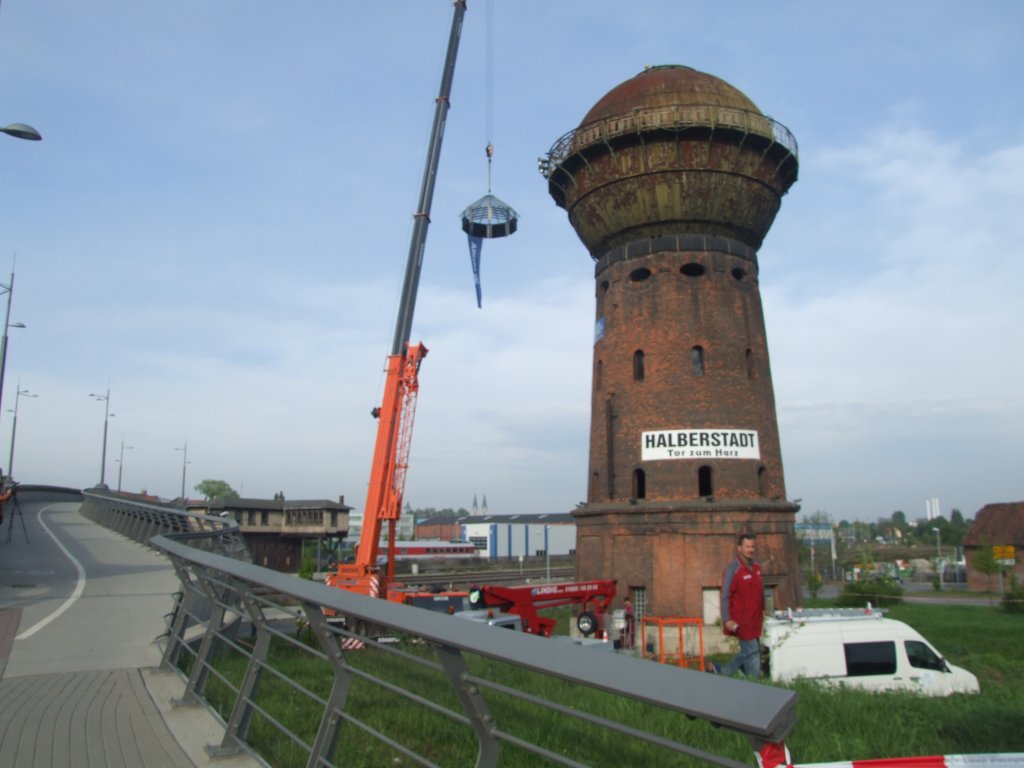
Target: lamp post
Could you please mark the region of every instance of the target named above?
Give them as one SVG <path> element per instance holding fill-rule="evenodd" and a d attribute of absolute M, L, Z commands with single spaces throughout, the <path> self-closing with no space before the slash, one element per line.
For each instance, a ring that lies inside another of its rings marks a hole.
<path fill-rule="evenodd" d="M 0 405 L 2 405 L 3 384 L 8 342 L 8 331 L 9 327 L 26 328 L 23 323 L 10 323 L 10 312 L 14 283 L 14 271 L 12 267 L 10 282 L 6 285 L 0 284 L 0 288 L 7 293 L 6 309 L 3 334 L 0 344 Z M 16 138 L 34 141 L 38 141 L 42 139 L 38 131 L 29 125 L 21 123 L 13 123 L 6 126 L 0 127 L 0 132 Z"/>
<path fill-rule="evenodd" d="M 0 283 L 0 289 L 7 294 L 6 308 L 3 333 L 2 339 L 0 339 L 0 405 L 2 405 L 2 400 L 5 368 L 8 344 L 8 332 L 9 328 L 25 328 L 24 323 L 16 322 L 11 324 L 10 317 L 11 303 L 13 292 L 15 274 L 12 268 L 9 285 Z"/>
<path fill-rule="evenodd" d="M 550 538 L 549 531 L 551 526 L 546 524 L 544 527 L 545 547 L 546 567 L 546 582 L 550 583 L 551 579 L 550 572 Z"/>
<path fill-rule="evenodd" d="M 936 527 L 932 527 L 932 531 L 936 533 L 937 550 L 936 563 L 937 585 L 941 590 L 942 578 L 942 574 L 940 570 L 941 565 L 940 561 L 941 557 L 941 533 L 940 529 Z"/>
<path fill-rule="evenodd" d="M 187 502 L 185 493 L 186 485 L 186 471 L 188 463 L 187 452 L 188 444 L 187 446 L 187 439 L 183 447 L 173 449 L 176 451 L 183 451 L 182 477 L 181 488 L 181 495 L 183 507 L 187 507 Z"/>
<path fill-rule="evenodd" d="M 18 409 L 20 397 L 24 396 L 34 398 L 39 396 L 31 393 L 27 390 L 22 390 L 19 383 L 17 387 L 15 405 L 13 409 L 10 409 L 13 414 L 10 448 L 7 466 L 7 471 L 8 477 L 13 477 L 13 466 Z"/>
<path fill-rule="evenodd" d="M 105 410 L 101 457 L 101 466 L 99 487 L 106 487 L 105 482 L 105 468 L 109 419 L 117 415 L 109 412 L 109 406 L 110 390 L 109 385 L 104 395 L 90 393 L 90 397 L 105 403 Z"/>
<path fill-rule="evenodd" d="M 120 494 L 122 488 L 123 468 L 124 454 L 125 450 L 130 450 L 134 448 L 131 446 L 125 446 L 124 442 L 122 439 L 120 449 L 120 456 L 118 460 L 119 467 L 118 472 L 118 482 L 117 489 Z"/>

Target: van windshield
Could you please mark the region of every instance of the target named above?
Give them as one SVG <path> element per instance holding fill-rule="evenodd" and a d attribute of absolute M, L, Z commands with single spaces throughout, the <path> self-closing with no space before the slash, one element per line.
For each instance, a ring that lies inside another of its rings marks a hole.
<path fill-rule="evenodd" d="M 913 640 L 906 640 L 905 646 L 908 659 L 911 665 L 916 668 L 946 671 L 946 666 L 943 659 L 939 656 L 927 645 L 921 641 Z"/>

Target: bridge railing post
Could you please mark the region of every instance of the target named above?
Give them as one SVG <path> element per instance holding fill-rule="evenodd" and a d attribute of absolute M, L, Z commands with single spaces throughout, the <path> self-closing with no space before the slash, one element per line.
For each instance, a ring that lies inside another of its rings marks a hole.
<path fill-rule="evenodd" d="M 172 564 L 178 576 L 181 589 L 173 596 L 174 600 L 172 611 L 169 616 L 167 639 L 161 662 L 161 667 L 166 670 L 174 669 L 178 663 L 181 651 L 185 648 L 186 644 L 184 633 L 189 624 L 188 608 L 190 595 L 195 593 L 196 589 L 185 564 L 176 558 L 171 558 Z"/>
<path fill-rule="evenodd" d="M 351 673 L 347 670 L 343 651 L 337 635 L 331 632 L 320 605 L 305 603 L 303 607 L 306 618 L 329 662 L 333 672 L 333 683 L 312 747 L 307 765 L 311 767 L 331 762 L 338 740 L 343 722 L 341 713 L 344 712 L 352 679 Z"/>
<path fill-rule="evenodd" d="M 463 708 L 469 719 L 477 738 L 479 750 L 476 768 L 497 768 L 500 756 L 500 743 L 495 736 L 495 721 L 478 687 L 468 680 L 469 672 L 464 656 L 459 650 L 450 646 L 438 646 L 436 650 L 444 670 Z"/>
<path fill-rule="evenodd" d="M 206 630 L 199 645 L 182 698 L 179 703 L 186 704 L 201 703 L 209 673 L 218 635 L 223 628 L 226 611 L 224 604 L 218 599 L 215 586 L 207 575 L 197 569 L 196 577 L 200 588 L 206 597 L 211 612 L 206 624 Z"/>
<path fill-rule="evenodd" d="M 218 747 L 207 748 L 207 752 L 214 757 L 235 754 L 240 751 L 247 738 L 262 675 L 266 663 L 271 638 L 263 608 L 254 600 L 250 588 L 237 580 L 234 585 L 238 592 L 242 608 L 256 630 L 256 639 L 231 712 L 229 716 L 222 741 Z"/>

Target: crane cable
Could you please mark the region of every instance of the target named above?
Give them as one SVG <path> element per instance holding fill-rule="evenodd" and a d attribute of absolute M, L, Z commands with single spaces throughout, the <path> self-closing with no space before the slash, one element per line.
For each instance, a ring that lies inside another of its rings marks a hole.
<path fill-rule="evenodd" d="M 488 165 L 488 194 L 492 193 L 492 160 L 494 152 L 493 140 L 494 84 L 494 37 L 493 33 L 494 17 L 493 0 L 488 0 L 486 15 L 486 59 L 485 63 L 486 117 L 486 134 L 487 140 L 486 153 Z"/>

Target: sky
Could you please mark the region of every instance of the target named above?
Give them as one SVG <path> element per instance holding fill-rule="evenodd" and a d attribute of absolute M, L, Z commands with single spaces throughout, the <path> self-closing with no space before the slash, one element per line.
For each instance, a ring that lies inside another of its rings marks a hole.
<path fill-rule="evenodd" d="M 571 511 L 586 494 L 594 306 L 593 264 L 537 170 L 537 160 L 609 90 L 651 65 L 684 64 L 725 79 L 796 134 L 801 171 L 758 255 L 788 497 L 838 520 L 874 520 L 900 510 L 916 520 L 930 497 L 970 517 L 986 503 L 1024 500 L 1024 340 L 1020 259 L 1024 233 L 1023 4 L 1009 0 L 829 3 L 566 0 L 469 0 L 455 74 L 412 335 L 427 344 L 405 500 L 415 508 L 469 507 L 485 495 L 492 514 Z M 44 136 L 41 143 L 0 136 L 0 282 L 15 274 L 8 347 L 0 423 L 0 465 L 7 468 L 17 402 L 13 473 L 17 480 L 83 487 L 106 484 L 172 498 L 206 478 L 225 480 L 246 497 L 337 498 L 362 509 L 381 393 L 452 13 L 448 0 L 266 3 L 238 0 L 123 1 L 3 0 L 0 10 L 0 124 L 28 122 Z M 477 309 L 460 211 L 489 190 L 485 146 L 494 143 L 492 191 L 521 214 L 516 235 L 483 244 L 483 308 Z M 102 458 L 106 406 L 109 412 L 106 460 Z"/>

